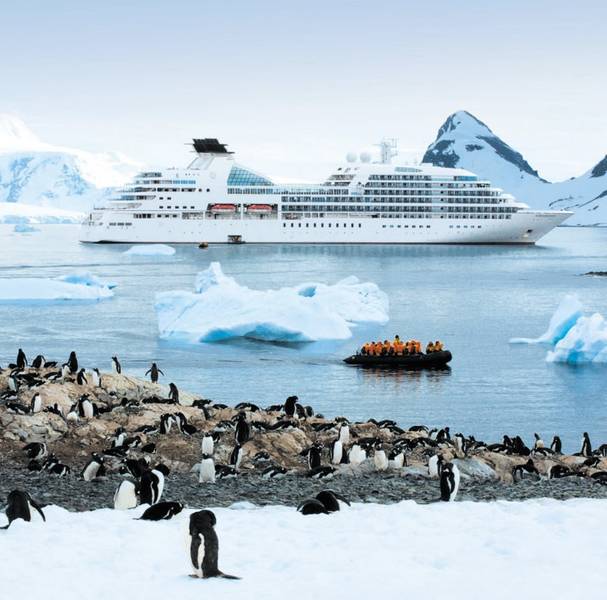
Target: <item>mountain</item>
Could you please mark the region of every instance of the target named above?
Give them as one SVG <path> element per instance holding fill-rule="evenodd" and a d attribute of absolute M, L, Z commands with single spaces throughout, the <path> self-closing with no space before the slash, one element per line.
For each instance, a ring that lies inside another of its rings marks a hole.
<path fill-rule="evenodd" d="M 20 118 L 8 115 L 0 115 L 0 203 L 9 203 L 77 211 L 85 211 L 108 196 L 112 188 L 124 184 L 143 166 L 118 153 L 95 153 L 49 144 L 39 139 Z M 14 213 L 22 216 L 23 212 L 3 205 L 1 214 Z M 32 210 L 25 210 L 29 215 Z"/>
<path fill-rule="evenodd" d="M 540 176 L 523 156 L 500 138 L 484 123 L 466 111 L 459 111 L 449 116 L 438 132 L 436 139 L 428 148 L 422 161 L 438 166 L 463 168 L 489 180 L 494 184 L 534 208 L 570 209 L 576 212 L 566 223 L 570 225 L 607 225 L 607 155 L 584 175 L 560 182 L 550 182 Z"/>

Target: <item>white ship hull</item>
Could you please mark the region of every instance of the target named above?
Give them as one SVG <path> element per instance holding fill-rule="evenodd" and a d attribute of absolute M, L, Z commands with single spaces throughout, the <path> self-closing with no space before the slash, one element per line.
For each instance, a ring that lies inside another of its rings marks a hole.
<path fill-rule="evenodd" d="M 227 243 L 235 237 L 244 243 L 285 244 L 532 244 L 565 220 L 570 213 L 554 211 L 541 211 L 521 210 L 508 219 L 463 219 L 458 221 L 437 219 L 334 218 L 288 220 L 284 219 L 228 218 L 189 220 L 178 219 L 146 220 L 129 220 L 122 211 L 106 211 L 100 221 L 86 224 L 82 226 L 81 241 L 95 243 Z M 124 225 L 108 225 L 123 221 Z"/>

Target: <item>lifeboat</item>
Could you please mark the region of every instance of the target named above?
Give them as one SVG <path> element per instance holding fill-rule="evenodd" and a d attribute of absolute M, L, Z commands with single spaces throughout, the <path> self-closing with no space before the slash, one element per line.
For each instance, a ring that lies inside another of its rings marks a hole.
<path fill-rule="evenodd" d="M 425 368 L 445 368 L 452 359 L 451 351 L 445 350 L 437 352 L 433 352 L 426 354 L 422 353 L 411 355 L 387 355 L 379 356 L 362 354 L 358 353 L 350 356 L 344 359 L 345 363 L 352 365 L 367 367 L 392 368 L 422 369 Z"/>
<path fill-rule="evenodd" d="M 234 204 L 214 204 L 210 206 L 210 211 L 214 213 L 235 213 L 237 210 L 237 206 Z"/>
<path fill-rule="evenodd" d="M 248 213 L 264 214 L 272 213 L 272 206 L 265 204 L 253 204 L 246 207 Z"/>

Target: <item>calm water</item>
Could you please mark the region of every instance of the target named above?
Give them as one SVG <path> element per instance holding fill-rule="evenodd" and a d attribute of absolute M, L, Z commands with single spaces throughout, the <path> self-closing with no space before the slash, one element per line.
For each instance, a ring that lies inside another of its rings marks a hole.
<path fill-rule="evenodd" d="M 505 432 L 522 434 L 528 440 L 536 430 L 547 439 L 558 431 L 569 450 L 578 449 L 580 434 L 587 429 L 596 440 L 607 441 L 606 395 L 607 367 L 546 364 L 544 348 L 508 345 L 509 337 L 540 335 L 563 294 L 577 290 L 587 309 L 607 314 L 607 279 L 580 276 L 589 270 L 607 270 L 607 230 L 558 229 L 535 247 L 248 246 L 213 247 L 205 251 L 177 246 L 177 255 L 167 258 L 125 257 L 122 245 L 90 246 L 77 243 L 77 226 L 46 226 L 36 235 L 13 234 L 11 226 L 0 226 L 0 277 L 56 277 L 80 268 L 118 283 L 115 298 L 97 304 L 1 305 L 0 365 L 13 360 L 19 346 L 29 355 L 40 353 L 63 360 L 73 348 L 86 365 L 109 369 L 111 355 L 118 354 L 125 370 L 141 376 L 152 360 L 157 361 L 169 380 L 220 402 L 250 401 L 262 404 L 277 403 L 293 393 L 326 415 L 342 414 L 352 418 L 392 418 L 403 424 L 449 425 L 454 429 L 495 441 Z M 156 291 L 192 288 L 195 275 L 213 260 L 220 261 L 226 274 L 251 287 L 262 289 L 315 281 L 331 283 L 351 274 L 375 282 L 390 296 L 390 321 L 387 326 L 356 330 L 354 338 L 345 342 L 287 345 L 242 341 L 182 348 L 159 340 L 153 306 Z M 386 338 L 394 334 L 421 339 L 441 338 L 454 355 L 451 372 L 391 373 L 361 370 L 344 365 L 340 360 L 367 338 Z"/>

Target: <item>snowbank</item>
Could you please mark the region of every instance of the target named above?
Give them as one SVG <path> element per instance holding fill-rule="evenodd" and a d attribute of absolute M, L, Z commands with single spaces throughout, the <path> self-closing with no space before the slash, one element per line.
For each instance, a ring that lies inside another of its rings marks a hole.
<path fill-rule="evenodd" d="M 84 219 L 84 214 L 80 212 L 66 210 L 45 206 L 37 206 L 19 203 L 9 202 L 0 202 L 0 223 L 9 224 L 24 224 L 28 223 L 37 224 L 68 224 L 79 223 Z"/>
<path fill-rule="evenodd" d="M 219 567 L 225 572 L 243 577 L 241 581 L 190 579 L 187 527 L 190 511 L 185 511 L 166 522 L 135 521 L 144 508 L 124 512 L 107 509 L 73 514 L 55 506 L 46 508 L 47 523 L 15 521 L 8 531 L 1 531 L 0 563 L 11 567 L 3 570 L 2 588 L 7 597 L 53 600 L 98 600 L 117 597 L 149 600 L 215 598 L 224 600 L 248 598 L 307 600 L 311 598 L 346 598 L 354 600 L 373 598 L 457 598 L 509 600 L 514 596 L 525 598 L 582 598 L 589 600 L 604 599 L 607 522 L 604 518 L 607 500 L 559 500 L 479 503 L 462 502 L 418 505 L 410 501 L 388 506 L 357 504 L 336 514 L 304 517 L 289 507 L 215 508 L 219 541 Z"/>
<path fill-rule="evenodd" d="M 126 255 L 141 256 L 171 256 L 175 254 L 175 249 L 170 246 L 162 244 L 144 244 L 140 245 L 135 245 L 123 253 Z"/>
<path fill-rule="evenodd" d="M 116 287 L 116 283 L 106 282 L 89 273 L 75 273 L 57 279 L 43 278 L 17 278 L 0 280 L 0 304 L 38 302 L 71 301 L 96 301 L 109 298 L 113 296 L 112 288 Z"/>
<path fill-rule="evenodd" d="M 214 342 L 231 338 L 242 337 L 268 341 L 299 342 L 350 338 L 353 325 L 362 322 L 386 323 L 388 319 L 388 298 L 374 283 L 361 283 L 353 276 L 332 285 L 313 283 L 273 290 L 253 290 L 237 283 L 234 279 L 223 274 L 219 263 L 213 262 L 208 269 L 198 274 L 195 285 L 195 292 L 179 291 L 162 292 L 156 295 L 156 308 L 160 334 L 164 338 L 171 337 L 190 342 Z"/>
<path fill-rule="evenodd" d="M 583 315 L 583 307 L 576 295 L 567 295 L 563 299 L 551 319 L 547 331 L 538 338 L 514 338 L 509 341 L 513 343 L 546 344 L 553 346 L 552 350 L 547 352 L 546 361 L 551 362 L 563 362 L 572 364 L 591 363 L 607 363 L 607 324 L 602 314 L 596 313 L 588 317 Z"/>

